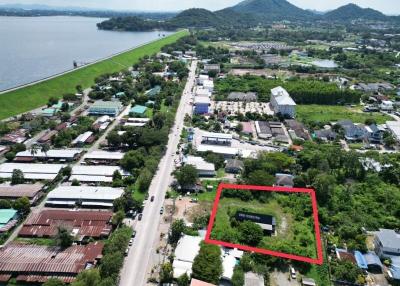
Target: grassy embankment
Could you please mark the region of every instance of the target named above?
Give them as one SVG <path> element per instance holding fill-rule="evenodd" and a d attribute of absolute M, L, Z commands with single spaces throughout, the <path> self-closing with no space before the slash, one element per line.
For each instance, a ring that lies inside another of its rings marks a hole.
<path fill-rule="evenodd" d="M 75 93 L 75 88 L 78 84 L 85 88 L 90 87 L 94 82 L 95 78 L 103 74 L 117 72 L 136 63 L 142 57 L 146 55 L 151 55 L 160 51 L 163 46 L 170 44 L 176 41 L 180 38 L 188 34 L 188 30 L 182 30 L 172 35 L 121 54 L 111 58 L 60 76 L 55 78 L 16 90 L 5 93 L 0 95 L 0 119 L 3 119 L 20 114 L 39 107 L 45 105 L 51 96 L 61 98 L 63 94 L 70 93 Z"/>

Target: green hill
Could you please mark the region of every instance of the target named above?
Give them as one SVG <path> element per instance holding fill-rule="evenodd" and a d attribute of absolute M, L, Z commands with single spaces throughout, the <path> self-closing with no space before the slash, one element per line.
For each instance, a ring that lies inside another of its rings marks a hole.
<path fill-rule="evenodd" d="M 389 17 L 378 11 L 370 8 L 362 8 L 354 4 L 349 4 L 338 8 L 323 15 L 322 19 L 333 21 L 349 21 L 358 19 L 371 20 L 383 20 L 381 21 L 389 20 Z"/>

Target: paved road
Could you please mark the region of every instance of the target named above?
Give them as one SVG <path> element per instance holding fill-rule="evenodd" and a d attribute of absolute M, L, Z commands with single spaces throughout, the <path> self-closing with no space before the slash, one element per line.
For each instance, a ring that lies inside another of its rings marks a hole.
<path fill-rule="evenodd" d="M 120 282 L 119 286 L 141 286 L 146 284 L 149 270 L 151 266 L 150 256 L 155 250 L 153 246 L 157 238 L 157 230 L 161 217 L 160 210 L 163 205 L 166 193 L 172 178 L 171 174 L 174 169 L 174 160 L 180 138 L 180 133 L 183 127 L 184 119 L 186 111 L 190 110 L 189 105 L 190 98 L 192 97 L 191 91 L 194 85 L 197 62 L 195 60 L 191 66 L 187 84 L 183 93 L 179 107 L 176 116 L 175 124 L 170 135 L 166 153 L 159 165 L 159 169 L 154 178 L 150 186 L 149 191 L 150 196 L 155 195 L 154 203 L 148 201 L 143 213 L 143 219 L 138 223 L 136 228 L 137 234 L 132 248 L 126 260 L 123 268 L 121 272 Z"/>

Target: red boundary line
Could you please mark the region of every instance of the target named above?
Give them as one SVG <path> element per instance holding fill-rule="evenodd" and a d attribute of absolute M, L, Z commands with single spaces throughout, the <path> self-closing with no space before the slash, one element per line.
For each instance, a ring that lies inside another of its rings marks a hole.
<path fill-rule="evenodd" d="M 212 211 L 209 222 L 205 239 L 206 243 L 225 246 L 226 247 L 235 248 L 246 251 L 259 253 L 289 259 L 320 265 L 323 263 L 323 258 L 321 238 L 319 224 L 317 202 L 315 192 L 313 189 L 299 188 L 274 187 L 264 186 L 241 185 L 221 183 L 218 187 Z M 285 253 L 281 252 L 246 246 L 210 239 L 211 232 L 214 224 L 218 208 L 218 206 L 223 189 L 235 189 L 239 190 L 262 191 L 278 192 L 301 193 L 308 193 L 311 197 L 313 213 L 315 235 L 317 251 L 317 259 L 313 258 Z"/>

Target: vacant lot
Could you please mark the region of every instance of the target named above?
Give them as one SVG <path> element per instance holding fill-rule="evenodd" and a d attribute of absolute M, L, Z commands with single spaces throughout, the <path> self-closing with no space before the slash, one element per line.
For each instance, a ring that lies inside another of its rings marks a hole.
<path fill-rule="evenodd" d="M 45 105 L 50 97 L 56 97 L 61 98 L 63 94 L 70 93 L 75 93 L 75 88 L 78 84 L 85 88 L 89 87 L 94 84 L 94 79 L 103 74 L 117 72 L 136 63 L 140 58 L 146 55 L 151 55 L 160 51 L 163 46 L 174 42 L 188 33 L 185 29 L 172 35 L 121 54 L 106 60 L 97 63 L 40 83 L 3 94 L 0 94 L 0 119 L 3 119 L 20 114 L 39 107 Z"/>
<path fill-rule="evenodd" d="M 232 220 L 237 211 L 243 211 L 274 216 L 276 220 L 276 234 L 272 236 L 264 236 L 261 241 L 257 246 L 264 249 L 277 251 L 313 258 L 317 257 L 315 242 L 314 225 L 312 217 L 311 201 L 308 195 L 300 194 L 272 194 L 263 202 L 254 199 L 246 201 L 238 198 L 221 198 L 211 236 L 214 239 L 233 243 L 240 244 L 240 234 L 236 225 Z M 296 210 L 289 205 L 297 204 Z M 301 209 L 300 213 L 297 209 Z"/>
<path fill-rule="evenodd" d="M 365 113 L 361 111 L 360 107 L 353 108 L 344 106 L 313 105 L 299 105 L 296 107 L 297 119 L 306 123 L 311 121 L 318 122 L 328 123 L 334 121 L 344 120 L 346 119 L 351 120 L 355 123 L 364 123 L 367 119 L 371 119 L 375 120 L 378 124 L 382 124 L 392 119 L 386 115 L 379 113 Z"/>

